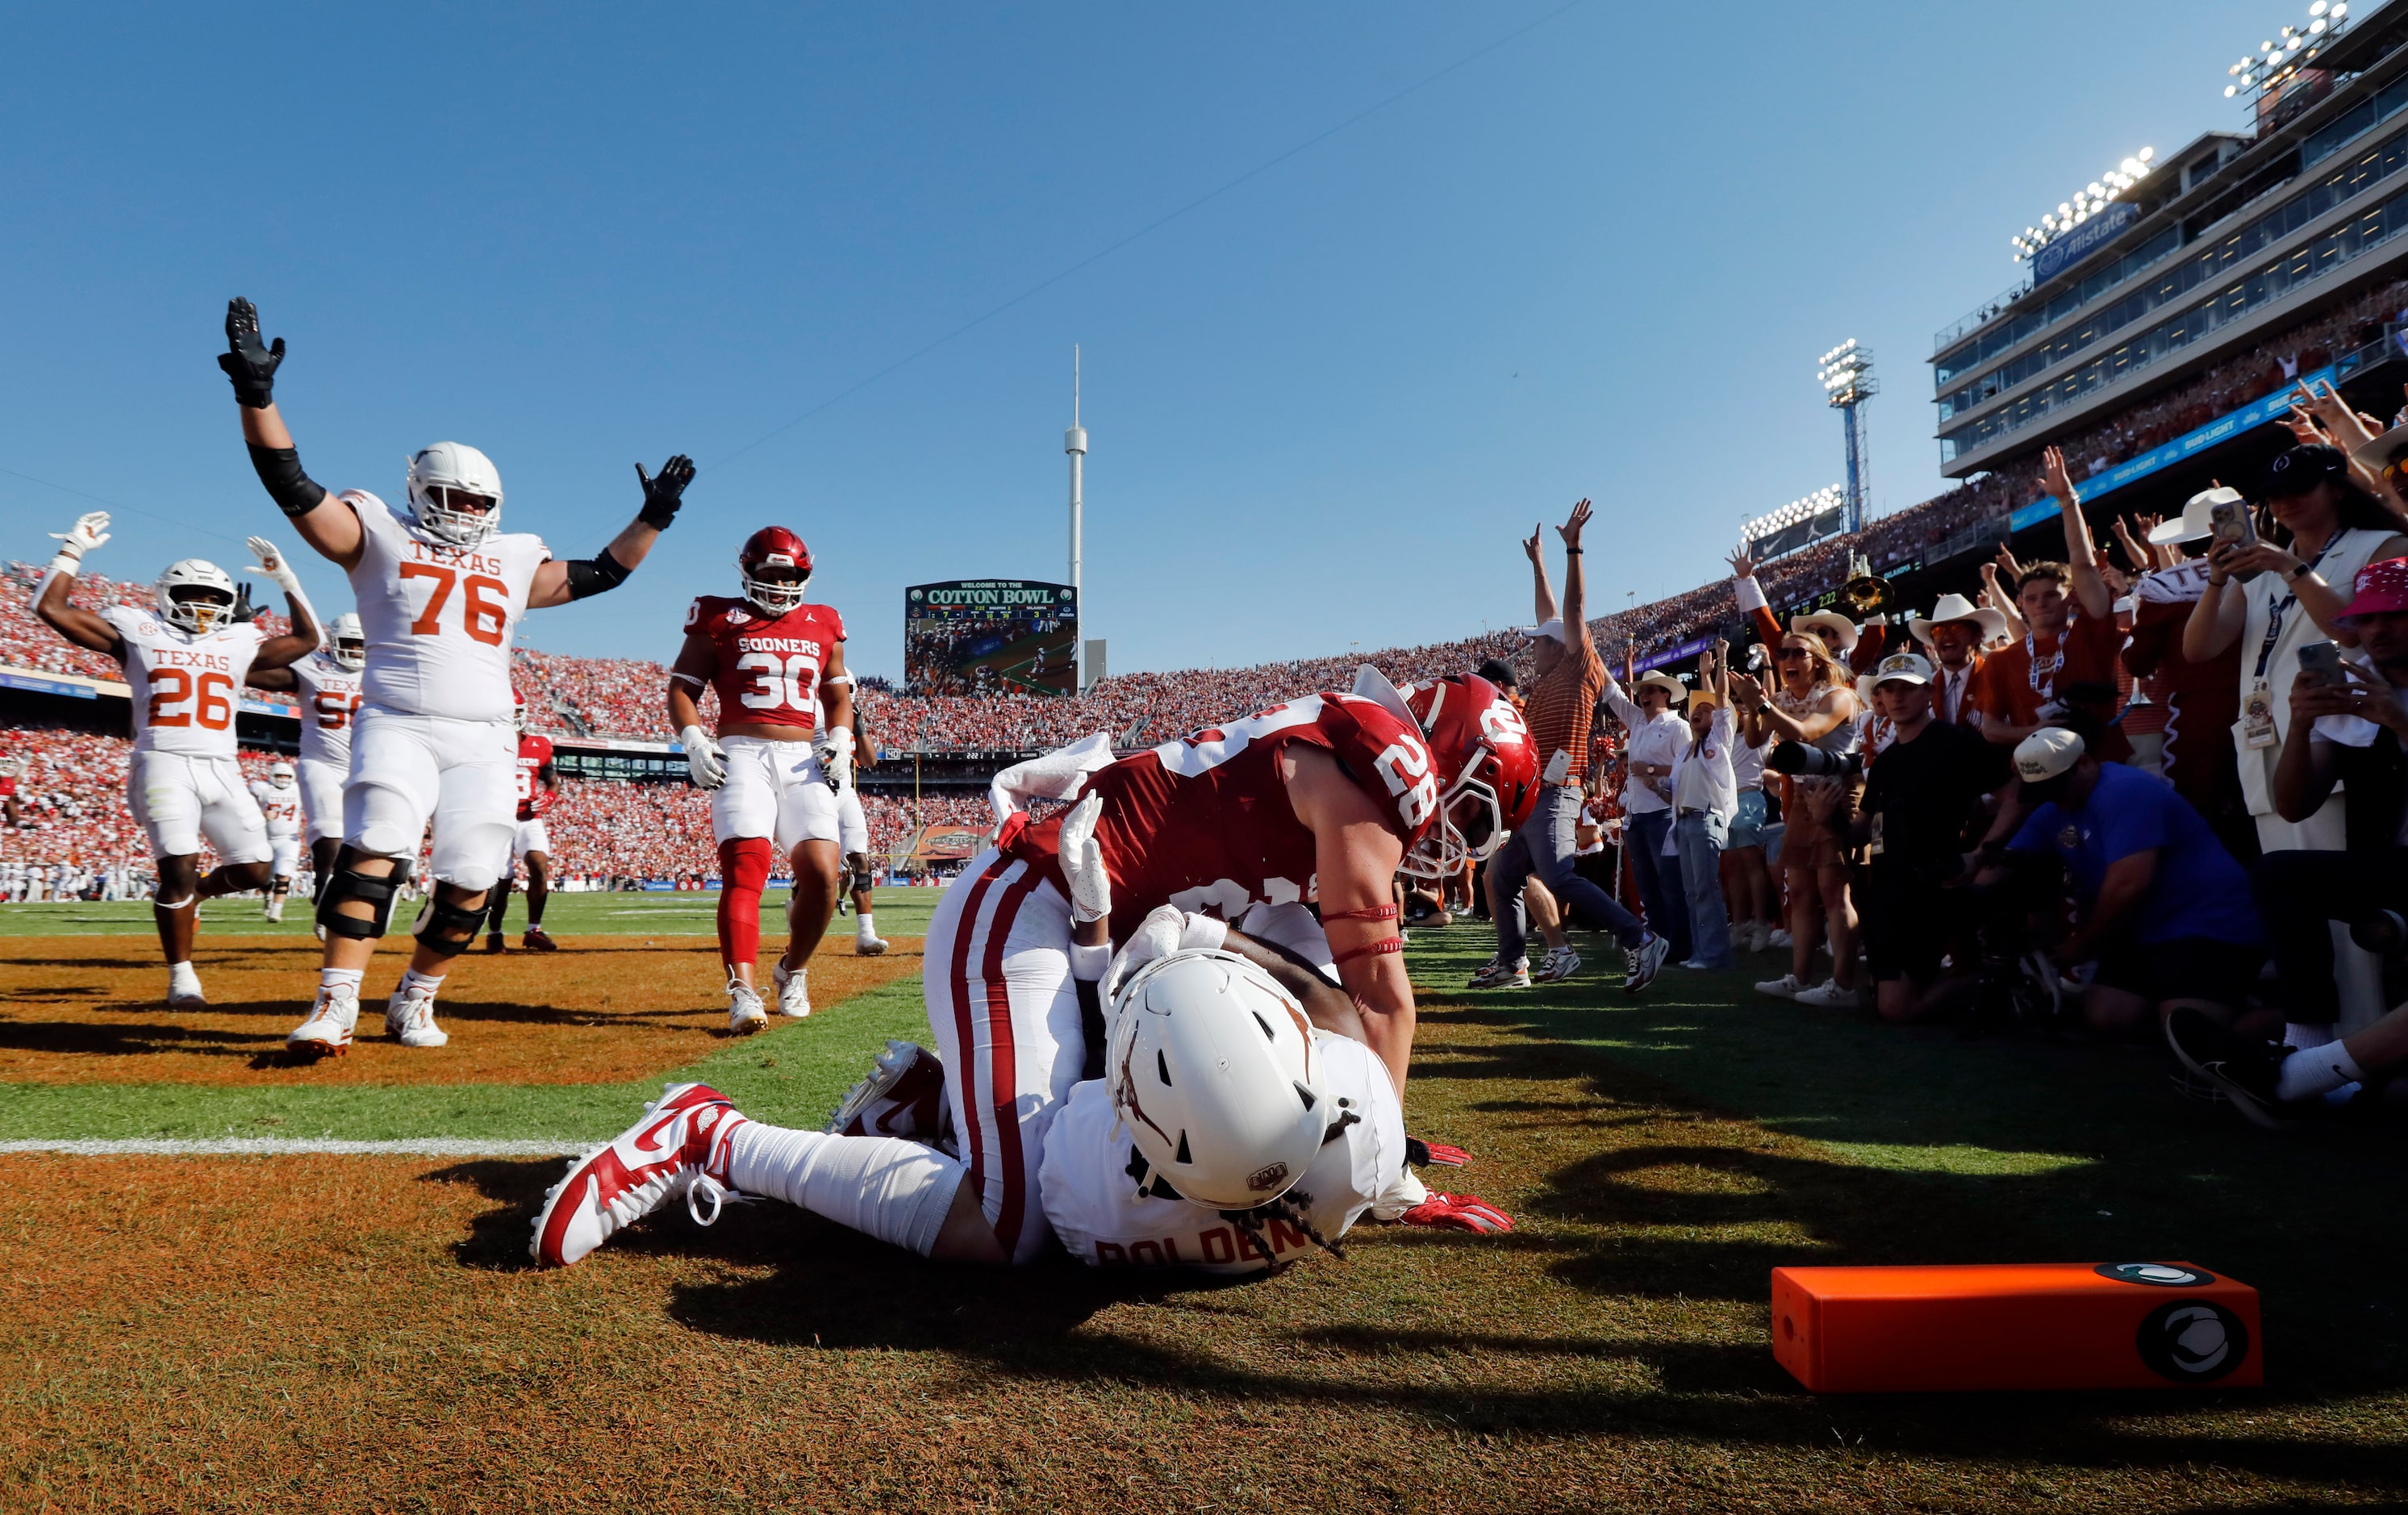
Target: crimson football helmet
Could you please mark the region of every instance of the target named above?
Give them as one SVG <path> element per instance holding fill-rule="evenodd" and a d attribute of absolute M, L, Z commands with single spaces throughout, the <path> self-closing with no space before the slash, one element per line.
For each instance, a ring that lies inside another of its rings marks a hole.
<path fill-rule="evenodd" d="M 1424 736 L 1437 767 L 1440 789 L 1437 822 L 1403 863 L 1405 872 L 1439 879 L 1493 855 L 1534 810 L 1539 792 L 1539 768 L 1522 715 L 1491 681 L 1475 675 L 1458 675 L 1406 687 L 1401 693 Z"/>
<path fill-rule="evenodd" d="M 738 560 L 746 599 L 767 614 L 781 617 L 802 606 L 812 565 L 809 550 L 798 535 L 781 526 L 767 526 L 746 539 Z M 786 568 L 797 572 L 793 579 L 767 580 L 758 576 L 766 568 Z"/>

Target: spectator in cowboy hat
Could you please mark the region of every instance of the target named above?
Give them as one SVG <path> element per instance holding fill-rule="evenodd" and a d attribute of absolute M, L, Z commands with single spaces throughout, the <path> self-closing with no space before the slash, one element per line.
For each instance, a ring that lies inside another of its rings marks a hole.
<path fill-rule="evenodd" d="M 1628 693 L 1608 674 L 1602 692 L 1602 704 L 1622 722 L 1627 733 L 1625 753 L 1627 776 L 1624 792 L 1626 845 L 1649 926 L 1668 940 L 1670 959 L 1686 963 L 1694 952 L 1687 896 L 1672 836 L 1676 817 L 1671 779 L 1676 761 L 1692 737 L 1687 722 L 1678 711 L 1689 693 L 1680 680 L 1659 669 L 1634 679 Z M 1635 672 L 1635 652 L 1626 651 L 1626 678 Z"/>
<path fill-rule="evenodd" d="M 1911 617 L 1906 623 L 1911 636 L 1925 649 L 1933 665 L 1930 699 L 1933 717 L 1950 724 L 1977 727 L 1981 720 L 1973 692 L 1984 659 L 1979 650 L 1986 643 L 2005 636 L 2005 617 L 1995 609 L 1976 607 L 1961 593 L 1952 593 L 1940 597 L 1929 616 Z"/>

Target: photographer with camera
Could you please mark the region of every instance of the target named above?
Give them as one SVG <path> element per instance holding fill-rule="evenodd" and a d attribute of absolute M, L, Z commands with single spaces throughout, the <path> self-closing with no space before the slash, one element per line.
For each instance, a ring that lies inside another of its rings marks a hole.
<path fill-rule="evenodd" d="M 2100 1035 L 2127 1036 L 2184 1007 L 2228 1024 L 2265 960 L 2264 937 L 2243 872 L 2194 808 L 2163 780 L 2138 769 L 2100 760 L 2098 729 L 2076 716 L 2073 726 L 2048 726 L 2024 738 L 2013 753 L 2024 805 L 2032 808 L 2002 851 L 2036 859 L 2055 858 L 2072 878 L 2079 907 L 2074 928 L 2050 955 L 2060 975 L 2070 979 L 2082 964 L 2098 965 L 2083 998 L 2085 1020 Z M 1985 846 L 1981 884 L 2001 881 L 2008 860 L 1995 843 Z"/>
<path fill-rule="evenodd" d="M 1942 719 L 1934 707 L 1936 667 L 1918 653 L 1903 652 L 1885 657 L 1873 672 L 1873 700 L 1894 732 L 1889 744 L 1868 768 L 1860 810 L 1842 812 L 1844 791 L 1829 790 L 1808 800 L 1867 853 L 1860 906 L 1875 1007 L 1885 1021 L 1906 1023 L 1928 1015 L 1967 981 L 1974 960 L 1973 920 L 1959 894 L 1947 888 L 1962 876 L 1969 832 L 1977 838 L 1989 822 L 1983 801 L 2012 776 L 2005 753 L 1972 728 Z M 1942 979 L 1942 956 L 1949 958 L 1953 973 Z M 1779 766 L 1788 760 L 1777 750 L 1770 762 Z"/>
<path fill-rule="evenodd" d="M 2300 650 L 2300 668 L 2287 693 L 2291 722 L 2272 778 L 2275 814 L 2295 823 L 2317 813 L 2337 786 L 2346 788 L 2345 850 L 2270 851 L 2254 875 L 2259 909 L 2267 924 L 2288 1020 L 2304 1026 L 2328 1026 L 2342 1018 L 2330 922 L 2355 922 L 2383 910 L 2408 914 L 2408 559 L 2389 559 L 2367 565 L 2356 577 L 2354 596 L 2333 619 L 2334 625 L 2359 637 L 2360 654 L 2346 660 L 2333 644 L 2310 644 Z"/>

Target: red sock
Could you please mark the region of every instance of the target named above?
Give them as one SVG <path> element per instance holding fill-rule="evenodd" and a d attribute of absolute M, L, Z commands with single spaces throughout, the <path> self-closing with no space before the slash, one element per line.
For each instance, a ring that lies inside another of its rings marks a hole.
<path fill-rule="evenodd" d="M 771 868 L 772 846 L 768 837 L 743 837 L 722 842 L 719 848 L 723 882 L 716 923 L 724 965 L 753 965 L 758 956 L 760 900 Z"/>

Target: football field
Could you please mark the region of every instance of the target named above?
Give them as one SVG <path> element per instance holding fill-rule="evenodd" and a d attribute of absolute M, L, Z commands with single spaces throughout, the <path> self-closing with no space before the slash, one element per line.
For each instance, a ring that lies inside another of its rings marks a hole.
<path fill-rule="evenodd" d="M 1572 984 L 1526 993 L 1460 993 L 1493 943 L 1483 924 L 1414 933 L 1410 963 L 1425 997 L 1408 1112 L 1416 1134 L 1469 1147 L 1474 1165 L 1432 1182 L 1484 1194 L 1521 1222 L 1503 1238 L 1371 1227 L 1280 1278 L 1230 1287 L 1168 1273 L 1095 1273 L 1060 1260 L 1010 1275 L 935 1267 L 776 1204 L 733 1206 L 707 1231 L 673 1204 L 569 1271 L 527 1266 L 528 1221 L 567 1151 L 613 1136 L 668 1079 L 706 1078 L 759 1119 L 816 1126 L 887 1036 L 924 1037 L 917 951 L 934 891 L 885 891 L 877 916 L 893 954 L 856 960 L 842 920 L 811 973 L 818 1014 L 745 1040 L 724 1036 L 707 894 L 558 896 L 547 915 L 563 951 L 463 957 L 443 993 L 449 1048 L 407 1053 L 384 1040 L 372 1008 L 401 966 L 398 936 L 370 971 L 363 1037 L 350 1058 L 294 1068 L 279 1053 L 315 974 L 307 927 L 263 928 L 252 902 L 213 906 L 200 936 L 208 1011 L 169 1014 L 144 906 L 0 908 L 0 1509 L 2295 1509 L 2408 1500 L 2408 1313 L 2391 1279 L 2404 1143 L 2383 1125 L 2272 1140 L 2173 1090 L 2155 1051 L 1895 1029 L 1747 996 L 1745 974 L 1672 974 L 1641 1000 L 1623 997 L 1600 948 Z M 1767 1339 L 1767 1270 L 1782 1264 L 2188 1259 L 2261 1290 L 2270 1388 L 2206 1393 L 1816 1397 L 1774 1365 Z"/>

